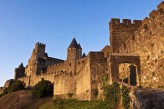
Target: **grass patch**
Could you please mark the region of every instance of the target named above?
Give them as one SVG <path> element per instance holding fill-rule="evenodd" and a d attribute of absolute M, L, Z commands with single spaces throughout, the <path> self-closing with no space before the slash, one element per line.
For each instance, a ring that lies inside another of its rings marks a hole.
<path fill-rule="evenodd" d="M 50 101 L 42 105 L 39 109 L 112 109 L 112 107 L 110 107 L 110 103 L 109 103 L 105 101 L 79 101 L 75 99 L 56 99 L 58 100 Z"/>

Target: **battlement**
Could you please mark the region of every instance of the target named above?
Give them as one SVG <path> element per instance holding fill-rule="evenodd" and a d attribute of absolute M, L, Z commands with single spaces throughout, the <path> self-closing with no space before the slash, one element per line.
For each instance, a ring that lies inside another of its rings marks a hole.
<path fill-rule="evenodd" d="M 142 24 L 147 24 L 150 18 L 152 18 L 153 20 L 153 18 L 158 16 L 164 13 L 164 10 L 162 9 L 158 9 L 160 10 L 154 10 L 149 13 L 149 17 L 145 17 L 142 21 Z"/>
<path fill-rule="evenodd" d="M 120 24 L 125 25 L 137 25 L 135 24 L 140 25 L 142 24 L 142 20 L 133 20 L 133 21 L 129 19 L 122 19 L 122 23 L 121 23 L 119 18 L 112 18 L 110 22 L 110 24 L 115 25 L 122 25 Z"/>
<path fill-rule="evenodd" d="M 46 45 L 42 43 L 38 42 L 36 43 L 36 47 L 46 48 L 45 47 Z"/>
<path fill-rule="evenodd" d="M 61 63 L 58 63 L 48 66 L 48 68 L 52 68 L 56 66 L 61 66 L 65 64 L 64 62 L 59 62 Z"/>
<path fill-rule="evenodd" d="M 149 13 L 149 17 L 145 17 L 142 21 L 142 23 L 145 23 L 143 24 L 147 23 L 150 18 L 153 18 L 159 15 L 164 13 L 164 2 L 163 1 L 157 6 L 157 10 L 154 10 Z"/>
<path fill-rule="evenodd" d="M 160 9 L 164 9 L 164 1 L 162 1 L 157 7 L 158 11 Z"/>
<path fill-rule="evenodd" d="M 145 17 L 142 21 L 142 23 L 147 23 L 149 18 L 147 17 Z"/>
<path fill-rule="evenodd" d="M 149 17 L 151 18 L 156 16 L 157 10 L 154 10 L 150 12 Z"/>

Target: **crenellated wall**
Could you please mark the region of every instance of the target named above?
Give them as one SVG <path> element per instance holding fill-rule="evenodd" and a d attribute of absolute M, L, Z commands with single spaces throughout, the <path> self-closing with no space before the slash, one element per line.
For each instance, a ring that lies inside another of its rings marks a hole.
<path fill-rule="evenodd" d="M 66 60 L 65 62 L 59 63 L 52 65 L 48 66 L 47 71 L 46 69 L 46 74 L 53 74 L 57 75 L 68 74 L 67 69 L 68 69 L 67 66 L 68 64 Z"/>
<path fill-rule="evenodd" d="M 80 45 L 76 42 L 75 37 L 72 41 L 68 49 L 67 54 L 67 60 L 63 60 L 49 57 L 47 53 L 45 53 L 45 44 L 37 43 L 35 47 L 29 60 L 28 65 L 24 68 L 22 64 L 16 72 L 16 79 L 20 80 L 25 82 L 26 87 L 31 87 L 37 84 L 43 78 L 54 83 L 54 96 L 66 97 L 71 97 L 71 96 L 80 100 L 93 100 L 103 98 L 103 90 L 102 85 L 104 81 L 102 80 L 105 75 L 109 79 L 104 82 L 111 83 L 115 81 L 117 82 L 127 77 L 120 72 L 126 72 L 129 66 L 127 66 L 124 64 L 121 66 L 122 63 L 135 64 L 137 68 L 137 76 L 134 80 L 137 78 L 137 86 L 142 85 L 146 87 L 156 87 L 164 85 L 163 81 L 164 77 L 163 72 L 164 74 L 164 1 L 158 6 L 158 10 L 154 10 L 149 14 L 149 18 L 147 17 L 143 20 L 136 20 L 132 21 L 128 19 L 123 19 L 122 22 L 118 19 L 111 19 L 110 25 L 110 46 L 106 46 L 99 52 L 90 52 L 87 57 L 82 57 L 82 49 Z M 3 90 L 3 88 L 0 88 L 0 94 Z M 119 69 L 119 65 L 122 67 Z"/>
<path fill-rule="evenodd" d="M 129 19 L 123 19 L 121 24 L 120 19 L 113 18 L 109 24 L 110 30 L 110 45 L 113 53 L 117 53 L 118 51 L 118 50 L 123 43 L 125 43 L 126 40 L 130 38 L 133 38 L 134 36 L 134 32 L 139 28 L 142 23 L 142 21 L 140 20 L 134 20 L 132 24 L 132 21 Z"/>
<path fill-rule="evenodd" d="M 143 86 L 150 87 L 156 87 L 164 85 L 163 81 L 164 77 L 163 72 L 164 74 L 164 2 L 163 2 L 158 6 L 158 10 L 154 10 L 149 14 L 149 18 L 147 17 L 142 21 L 142 25 L 134 32 L 133 37 L 130 37 L 126 40 L 122 44 L 116 51 L 119 53 L 131 53 L 139 55 L 141 59 L 141 83 Z M 116 28 L 115 28 L 110 31 L 117 31 Z M 120 42 L 121 41 L 118 41 L 118 45 Z"/>

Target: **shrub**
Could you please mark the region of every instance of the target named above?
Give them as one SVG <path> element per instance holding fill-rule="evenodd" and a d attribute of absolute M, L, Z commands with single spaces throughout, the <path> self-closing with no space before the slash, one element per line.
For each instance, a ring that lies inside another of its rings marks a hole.
<path fill-rule="evenodd" d="M 119 102 L 120 96 L 120 91 L 119 84 L 115 82 L 113 84 L 109 85 L 108 84 L 105 88 L 104 86 L 104 90 L 105 100 L 109 102 L 111 106 L 111 107 L 116 108 Z"/>
<path fill-rule="evenodd" d="M 32 95 L 36 98 L 42 98 L 46 96 L 52 96 L 53 94 L 53 84 L 49 81 L 42 79 L 39 83 L 34 86 L 32 90 Z"/>
<path fill-rule="evenodd" d="M 8 88 L 5 88 L 3 92 L 3 95 L 14 92 L 18 91 L 23 90 L 25 89 L 25 85 L 23 81 L 18 80 L 16 81 L 11 83 Z"/>
<path fill-rule="evenodd" d="M 122 90 L 122 97 L 123 105 L 125 109 L 129 109 L 130 103 L 129 90 L 127 87 L 123 86 L 121 90 Z"/>
<path fill-rule="evenodd" d="M 8 92 L 9 88 L 5 88 L 3 91 L 3 94 L 1 95 L 5 95 L 8 94 L 9 90 Z"/>
<path fill-rule="evenodd" d="M 9 93 L 18 91 L 23 90 L 25 89 L 25 85 L 23 81 L 17 80 L 19 81 L 15 81 L 15 82 L 10 85 L 12 86 L 10 86 L 8 91 Z"/>

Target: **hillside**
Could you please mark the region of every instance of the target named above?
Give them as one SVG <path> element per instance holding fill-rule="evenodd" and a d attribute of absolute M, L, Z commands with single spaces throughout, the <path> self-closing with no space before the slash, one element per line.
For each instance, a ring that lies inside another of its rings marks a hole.
<path fill-rule="evenodd" d="M 71 99 L 65 100 L 59 99 L 54 102 L 52 98 L 52 97 L 41 99 L 34 99 L 31 94 L 30 91 L 24 90 L 25 91 L 20 91 L 12 93 L 9 94 L 2 97 L 0 97 L 0 109 L 107 109 L 112 106 L 112 102 L 94 101 L 79 101 L 75 99 Z M 163 109 L 164 105 L 164 90 L 162 89 L 158 89 L 146 88 L 138 89 L 138 88 L 130 92 L 131 103 L 130 107 L 132 107 L 132 105 L 137 109 L 143 109 L 141 108 L 148 109 Z M 121 104 L 116 108 L 120 109 L 121 106 L 121 108 L 123 107 Z"/>
<path fill-rule="evenodd" d="M 0 109 L 35 109 L 39 108 L 39 106 L 45 102 L 49 101 L 52 98 L 39 99 L 37 100 L 33 98 L 30 92 L 31 91 L 24 90 L 22 91 L 20 91 L 8 94 L 2 97 L 0 97 Z"/>

